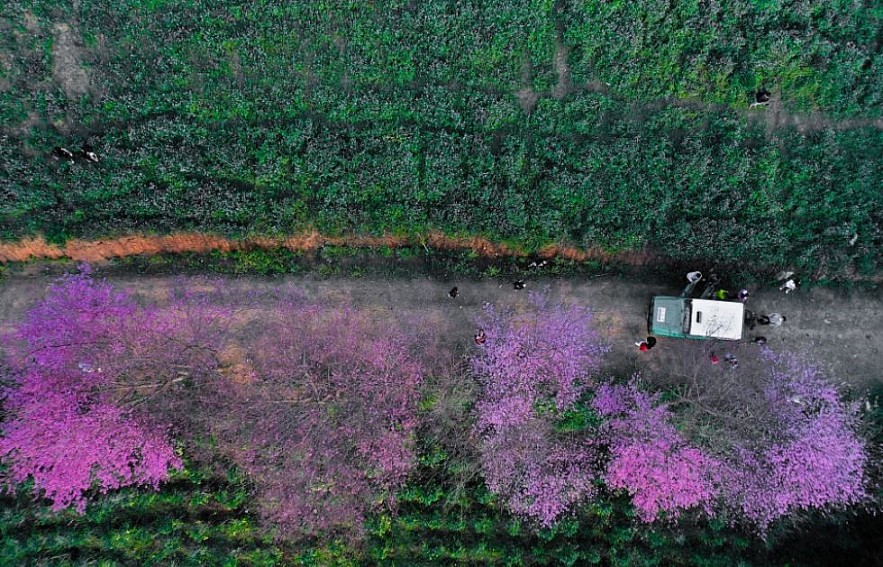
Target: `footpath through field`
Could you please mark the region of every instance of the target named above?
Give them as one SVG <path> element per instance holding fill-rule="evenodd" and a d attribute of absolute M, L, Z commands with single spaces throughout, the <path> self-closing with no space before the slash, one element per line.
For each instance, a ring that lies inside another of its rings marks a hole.
<path fill-rule="evenodd" d="M 275 278 L 229 278 L 229 286 L 235 295 L 269 290 L 282 285 L 296 285 L 311 299 L 332 302 L 350 302 L 357 307 L 371 310 L 377 317 L 403 319 L 416 315 L 427 324 L 442 325 L 452 340 L 468 346 L 476 329 L 475 321 L 486 301 L 501 306 L 528 307 L 528 292 L 547 288 L 552 299 L 587 306 L 595 313 L 595 327 L 612 345 L 605 372 L 621 375 L 666 365 L 676 339 L 660 339 L 658 345 L 650 352 L 639 352 L 633 342 L 646 336 L 647 306 L 651 296 L 658 294 L 678 295 L 681 282 L 649 283 L 611 277 L 539 279 L 527 281 L 526 290 L 515 290 L 508 280 L 444 280 L 426 277 L 410 279 L 328 278 L 313 276 L 290 276 Z M 753 289 L 747 306 L 757 313 L 780 312 L 788 320 L 779 328 L 759 327 L 748 336 L 764 335 L 773 349 L 804 352 L 827 368 L 834 379 L 861 390 L 883 380 L 883 334 L 879 331 L 883 318 L 883 291 L 835 290 L 825 288 L 801 289 L 789 295 L 772 288 Z M 45 290 L 53 278 L 45 275 L 12 275 L 0 280 L 0 331 L 6 330 Z M 107 279 L 115 285 L 132 291 L 137 297 L 161 299 L 176 278 L 165 276 L 110 275 Z M 453 285 L 459 288 L 459 296 L 454 300 L 447 295 Z"/>

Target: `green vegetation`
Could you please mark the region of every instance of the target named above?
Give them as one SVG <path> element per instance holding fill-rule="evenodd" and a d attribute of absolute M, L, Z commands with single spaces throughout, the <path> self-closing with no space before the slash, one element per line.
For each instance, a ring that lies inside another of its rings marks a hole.
<path fill-rule="evenodd" d="M 378 514 L 367 521 L 368 540 L 354 548 L 338 541 L 292 545 L 276 543 L 262 531 L 249 511 L 249 489 L 244 477 L 232 472 L 224 476 L 193 464 L 157 493 L 146 490 L 126 489 L 96 499 L 83 517 L 71 512 L 51 513 L 48 507 L 33 503 L 26 486 L 17 495 L 0 497 L 0 564 L 72 564 L 207 565 L 446 565 L 704 565 L 824 565 L 847 554 L 860 563 L 871 564 L 880 523 L 868 514 L 858 518 L 818 518 L 810 530 L 779 529 L 767 546 L 721 523 L 687 518 L 675 525 L 650 527 L 638 523 L 626 497 L 604 498 L 550 529 L 539 530 L 503 512 L 501 503 L 476 480 L 464 485 L 455 480 L 456 470 L 441 447 L 426 446 L 414 481 L 399 493 L 398 515 Z"/>
<path fill-rule="evenodd" d="M 312 2 L 279 6 L 273 3 L 128 1 L 78 4 L 17 0 L 0 7 L 6 32 L 0 36 L 0 121 L 5 124 L 0 145 L 0 238 L 10 239 L 41 232 L 56 241 L 138 231 L 201 230 L 231 235 L 285 234 L 312 227 L 336 235 L 349 232 L 415 234 L 434 228 L 450 233 L 482 234 L 533 248 L 554 241 L 621 251 L 646 247 L 681 260 L 746 263 L 757 267 L 790 265 L 824 278 L 876 274 L 883 245 L 883 170 L 881 8 L 870 2 L 728 2 L 725 10 L 698 3 L 542 1 Z M 89 75 L 84 94 L 60 79 L 71 60 L 52 56 L 56 22 L 68 22 L 83 44 L 74 52 Z M 53 161 L 48 154 L 55 144 L 77 149 L 84 138 L 101 154 L 101 163 Z M 774 105 L 748 110 L 755 89 L 770 89 Z"/>
<path fill-rule="evenodd" d="M 282 562 L 283 552 L 260 532 L 248 510 L 247 494 L 243 479 L 231 473 L 227 479 L 205 470 L 195 467 L 178 474 L 157 493 L 147 490 L 126 489 L 98 499 L 82 517 L 71 511 L 51 513 L 49 507 L 33 503 L 27 486 L 14 495 L 4 495 L 0 500 L 0 565 L 44 564 L 67 565 L 97 561 L 103 565 L 129 564 L 150 565 L 274 565 Z"/>
<path fill-rule="evenodd" d="M 352 247 L 324 247 L 309 253 L 294 253 L 286 249 L 259 249 L 225 252 L 168 254 L 133 256 L 114 260 L 105 270 L 112 271 L 158 274 L 202 273 L 246 275 L 284 275 L 309 273 L 322 276 L 412 278 L 416 272 L 442 278 L 524 277 L 527 273 L 531 277 L 596 277 L 621 274 L 633 270 L 631 266 L 590 261 L 578 262 L 555 258 L 542 267 L 529 267 L 531 259 L 506 257 L 502 258 L 476 257 L 473 252 L 426 249 L 419 247 L 403 247 L 378 251 Z M 58 271 L 76 266 L 76 262 L 60 261 Z M 679 270 L 667 270 L 663 267 L 660 271 L 672 276 L 681 275 Z M 12 270 L 18 264 L 10 264 Z"/>
<path fill-rule="evenodd" d="M 678 526 L 648 527 L 637 523 L 627 498 L 608 498 L 596 500 L 577 515 L 564 519 L 550 529 L 540 529 L 502 512 L 502 503 L 481 484 L 475 482 L 466 484 L 464 489 L 453 491 L 449 487 L 456 485 L 443 464 L 448 457 L 440 447 L 428 447 L 417 481 L 401 492 L 397 517 L 377 516 L 368 525 L 370 536 L 367 553 L 373 563 L 389 565 L 412 565 L 416 556 L 437 564 L 504 565 L 750 565 L 760 551 L 750 538 L 715 522 L 702 529 L 685 522 Z"/>

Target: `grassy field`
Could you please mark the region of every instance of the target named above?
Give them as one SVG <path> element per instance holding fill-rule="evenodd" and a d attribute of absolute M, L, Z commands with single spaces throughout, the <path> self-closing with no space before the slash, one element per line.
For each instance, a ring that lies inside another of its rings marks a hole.
<path fill-rule="evenodd" d="M 829 279 L 877 272 L 883 243 L 883 169 L 881 9 L 872 2 L 728 2 L 726 11 L 693 2 L 433 2 L 310 2 L 280 6 L 274 3 L 129 1 L 122 3 L 7 2 L 0 10 L 0 191 L 0 239 L 43 233 L 55 241 L 142 231 L 196 230 L 230 235 L 287 234 L 315 227 L 324 233 L 415 234 L 436 228 L 451 234 L 480 234 L 534 248 L 553 241 L 614 251 L 646 248 L 678 259 L 795 267 Z M 55 161 L 48 155 L 55 144 L 77 150 L 85 140 L 101 155 L 101 163 Z M 769 89 L 772 99 L 767 107 L 748 109 L 757 88 Z"/>

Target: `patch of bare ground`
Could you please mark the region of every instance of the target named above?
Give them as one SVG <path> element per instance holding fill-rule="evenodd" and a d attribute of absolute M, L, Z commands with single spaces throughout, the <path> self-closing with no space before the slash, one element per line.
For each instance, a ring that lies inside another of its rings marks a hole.
<path fill-rule="evenodd" d="M 67 23 L 58 23 L 53 26 L 54 40 L 52 50 L 52 58 L 53 62 L 52 77 L 62 88 L 70 99 L 78 98 L 90 91 L 90 76 L 83 64 L 84 51 L 80 37 L 75 27 Z"/>
<path fill-rule="evenodd" d="M 10 135 L 25 138 L 31 129 L 41 124 L 41 120 L 37 112 L 30 110 L 24 120 L 16 125 L 2 126 L 1 131 Z"/>
<path fill-rule="evenodd" d="M 29 10 L 25 10 L 23 14 L 23 23 L 27 31 L 33 34 L 39 33 L 40 29 L 39 21 L 37 17 L 33 12 Z"/>
<path fill-rule="evenodd" d="M 749 120 L 762 121 L 769 132 L 784 128 L 793 128 L 802 133 L 824 130 L 845 130 L 869 127 L 883 129 L 883 118 L 872 119 L 862 118 L 835 119 L 821 112 L 789 112 L 779 98 L 775 97 L 770 100 L 769 104 L 762 107 L 749 108 L 748 113 Z"/>
<path fill-rule="evenodd" d="M 520 107 L 526 114 L 530 114 L 535 108 L 540 97 L 539 93 L 535 92 L 531 87 L 525 87 L 515 93 L 517 99 Z"/>
<path fill-rule="evenodd" d="M 558 77 L 558 82 L 553 88 L 551 94 L 552 97 L 559 100 L 565 98 L 573 89 L 568 62 L 568 52 L 566 46 L 557 41 L 556 50 L 553 60 L 553 65 Z"/>
<path fill-rule="evenodd" d="M 561 100 L 575 90 L 570 77 L 570 70 L 567 60 L 568 54 L 567 49 L 560 41 L 556 41 L 556 49 L 552 63 L 558 78 L 556 85 L 548 92 L 536 92 L 531 85 L 533 70 L 530 62 L 526 59 L 523 67 L 522 80 L 524 87 L 514 93 L 524 114 L 531 114 L 541 98 L 551 97 L 557 100 Z"/>
<path fill-rule="evenodd" d="M 13 60 L 11 55 L 3 51 L 0 51 L 0 93 L 5 92 L 11 88 L 12 82 L 10 76 L 13 66 L 12 64 Z"/>
<path fill-rule="evenodd" d="M 240 384 L 245 384 L 253 382 L 256 377 L 255 369 L 249 361 L 246 350 L 242 346 L 234 344 L 229 344 L 219 354 L 219 370 L 221 374 Z"/>

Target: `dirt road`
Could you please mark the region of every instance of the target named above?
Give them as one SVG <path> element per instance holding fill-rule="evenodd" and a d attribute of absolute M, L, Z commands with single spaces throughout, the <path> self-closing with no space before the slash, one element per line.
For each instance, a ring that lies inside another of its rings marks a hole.
<path fill-rule="evenodd" d="M 678 294 L 680 282 L 647 283 L 610 277 L 527 280 L 527 290 L 516 291 L 508 280 L 458 281 L 424 277 L 407 280 L 337 279 L 292 276 L 283 278 L 230 278 L 229 285 L 238 293 L 270 289 L 282 285 L 298 285 L 310 298 L 336 302 L 351 301 L 381 317 L 419 315 L 425 320 L 448 328 L 451 338 L 468 344 L 475 329 L 474 321 L 485 302 L 527 307 L 527 291 L 547 289 L 553 299 L 588 306 L 595 314 L 596 327 L 613 348 L 606 365 L 606 373 L 621 375 L 642 370 L 659 369 L 669 363 L 674 339 L 660 339 L 658 346 L 650 352 L 639 353 L 633 342 L 646 335 L 646 308 L 653 294 Z M 787 316 L 787 322 L 780 328 L 758 328 L 773 349 L 804 352 L 827 368 L 834 379 L 860 391 L 883 379 L 883 334 L 879 330 L 883 316 L 883 291 L 850 291 L 821 288 L 798 291 L 789 295 L 773 289 L 753 289 L 748 307 L 759 313 L 777 311 Z M 46 276 L 18 274 L 0 280 L 0 329 L 6 329 L 43 293 L 52 278 Z M 109 281 L 142 297 L 161 297 L 173 278 L 155 276 L 109 275 Z M 456 284 L 461 293 L 457 299 L 448 298 L 448 292 Z"/>

